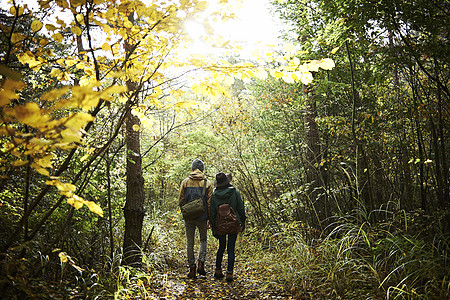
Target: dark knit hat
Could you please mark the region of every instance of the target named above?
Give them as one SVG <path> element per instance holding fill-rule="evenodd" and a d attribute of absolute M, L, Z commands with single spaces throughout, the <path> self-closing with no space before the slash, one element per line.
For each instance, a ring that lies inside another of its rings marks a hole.
<path fill-rule="evenodd" d="M 197 169 L 198 169 L 203 172 L 204 170 L 204 164 L 200 159 L 196 158 L 192 163 L 191 168 L 193 171 Z"/>
<path fill-rule="evenodd" d="M 217 187 L 221 187 L 229 185 L 229 180 L 226 174 L 222 172 L 220 172 L 216 174 L 216 177 Z"/>

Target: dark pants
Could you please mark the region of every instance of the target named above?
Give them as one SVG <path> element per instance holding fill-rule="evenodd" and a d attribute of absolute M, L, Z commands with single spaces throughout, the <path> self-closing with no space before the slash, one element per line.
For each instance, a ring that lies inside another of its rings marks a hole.
<path fill-rule="evenodd" d="M 229 235 L 215 236 L 218 238 L 219 242 L 219 246 L 218 250 L 216 254 L 216 269 L 221 269 L 222 262 L 225 249 L 227 249 L 228 258 L 227 273 L 232 273 L 234 268 L 235 258 L 235 247 L 237 236 L 237 234 L 227 234 Z M 227 236 L 228 238 L 228 243 L 227 240 Z"/>

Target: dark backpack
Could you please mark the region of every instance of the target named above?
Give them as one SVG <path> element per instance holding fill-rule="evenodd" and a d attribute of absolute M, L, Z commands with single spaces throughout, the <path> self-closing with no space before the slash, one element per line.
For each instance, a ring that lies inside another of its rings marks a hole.
<path fill-rule="evenodd" d="M 241 232 L 241 227 L 239 223 L 235 212 L 232 207 L 228 204 L 223 204 L 218 207 L 217 215 L 216 228 L 216 235 L 235 234 Z"/>

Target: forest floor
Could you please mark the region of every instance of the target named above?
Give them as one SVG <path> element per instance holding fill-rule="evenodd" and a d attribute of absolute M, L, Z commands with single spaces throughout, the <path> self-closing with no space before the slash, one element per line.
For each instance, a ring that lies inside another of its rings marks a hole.
<path fill-rule="evenodd" d="M 197 279 L 187 279 L 188 268 L 173 268 L 162 275 L 161 285 L 151 292 L 150 289 L 148 295 L 150 299 L 320 299 L 315 298 L 311 295 L 305 295 L 305 297 L 296 297 L 287 291 L 279 284 L 265 281 L 263 276 L 255 269 L 244 269 L 238 265 L 241 263 L 237 259 L 234 275 L 234 281 L 229 283 L 224 279 L 218 279 L 214 278 L 214 262 L 206 262 L 205 268 L 207 271 L 207 276 L 197 276 Z"/>
<path fill-rule="evenodd" d="M 143 299 L 277 299 L 325 299 L 308 294 L 299 297 L 297 293 L 288 289 L 272 275 L 278 271 L 270 269 L 264 261 L 270 257 L 256 258 L 254 251 L 245 237 L 240 234 L 236 246 L 236 258 L 234 270 L 234 280 L 230 283 L 223 278 L 217 280 L 214 276 L 216 252 L 218 248 L 218 241 L 208 230 L 208 238 L 207 255 L 205 264 L 206 276 L 197 275 L 196 279 L 187 278 L 188 270 L 186 258 L 186 243 L 184 229 L 181 222 L 175 226 L 169 221 L 154 231 L 155 240 L 160 241 L 159 245 L 154 244 L 149 254 L 153 252 L 159 258 L 148 258 L 154 261 L 160 261 L 157 267 L 151 267 L 151 271 L 145 273 L 154 272 L 151 280 L 143 280 L 145 288 L 140 289 Z M 227 263 L 227 252 L 223 258 L 222 268 L 225 274 Z M 194 249 L 197 255 L 199 244 L 196 235 Z"/>
<path fill-rule="evenodd" d="M 214 262 L 207 262 L 205 268 L 207 272 L 207 276 L 199 276 L 195 279 L 187 279 L 188 270 L 184 267 L 173 267 L 161 269 L 154 273 L 141 276 L 151 280 L 142 280 L 140 284 L 135 282 L 134 287 L 141 286 L 130 293 L 116 293 L 113 297 L 112 293 L 92 295 L 92 293 L 88 296 L 71 282 L 29 282 L 26 289 L 24 286 L 0 292 L 0 299 L 123 299 L 245 299 L 327 299 L 317 295 L 309 294 L 295 296 L 278 283 L 266 281 L 258 270 L 235 266 L 234 281 L 228 282 L 224 279 L 214 279 Z M 134 289 L 130 286 L 124 290 Z M 240 261 L 235 261 L 238 266 Z"/>
<path fill-rule="evenodd" d="M 218 247 L 218 240 L 208 231 L 207 255 L 205 264 L 206 276 L 199 276 L 195 279 L 187 279 L 188 270 L 186 258 L 186 244 L 184 228 L 181 222 L 175 222 L 171 219 L 161 224 L 148 223 L 148 231 L 155 224 L 154 239 L 149 254 L 148 261 L 156 262 L 156 265 L 150 266 L 150 270 L 146 271 L 147 275 L 140 284 L 139 292 L 142 299 L 287 299 L 330 299 L 312 287 L 303 286 L 288 287 L 281 273 L 284 262 L 276 263 L 276 255 L 260 249 L 261 243 L 248 238 L 246 234 L 240 234 L 236 246 L 236 258 L 234 270 L 234 278 L 233 282 L 227 282 L 225 278 L 219 279 L 214 278 L 215 260 Z M 222 266 L 224 273 L 227 265 L 227 253 L 224 253 Z M 197 255 L 199 244 L 196 235 L 194 249 Z"/>
<path fill-rule="evenodd" d="M 61 280 L 39 278 L 27 279 L 20 276 L 0 279 L 0 299 L 168 299 L 299 299 L 330 299 L 318 293 L 309 287 L 301 287 L 301 293 L 298 286 L 292 289 L 283 284 L 278 267 L 284 263 L 275 264 L 274 256 L 269 254 L 268 250 L 255 250 L 244 236 L 239 236 L 236 252 L 236 259 L 234 271 L 234 281 L 228 282 L 224 279 L 214 279 L 215 256 L 218 246 L 218 242 L 209 232 L 207 257 L 205 265 L 207 276 L 201 276 L 197 275 L 197 279 L 187 279 L 188 270 L 186 259 L 186 246 L 183 228 L 179 226 L 174 227 L 168 226 L 164 231 L 161 227 L 157 232 L 165 238 L 156 236 L 151 250 L 146 253 L 142 266 L 138 268 L 114 268 L 114 271 L 97 273 L 92 269 L 84 268 L 82 272 L 67 265 L 64 278 L 60 275 Z M 225 252 L 222 266 L 224 271 L 227 264 L 227 255 Z M 194 249 L 198 249 L 198 238 Z"/>

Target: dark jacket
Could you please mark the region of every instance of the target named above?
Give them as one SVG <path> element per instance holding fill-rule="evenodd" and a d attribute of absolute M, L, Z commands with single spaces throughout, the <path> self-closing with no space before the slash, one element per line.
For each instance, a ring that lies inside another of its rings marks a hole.
<path fill-rule="evenodd" d="M 232 207 L 236 214 L 239 222 L 243 226 L 244 226 L 246 218 L 244 204 L 240 195 L 239 191 L 231 185 L 224 188 L 216 188 L 211 198 L 210 211 L 210 223 L 212 227 L 213 231 L 215 231 L 217 219 L 217 214 L 218 208 L 221 204 L 228 203 Z"/>
<path fill-rule="evenodd" d="M 200 170 L 196 169 L 190 173 L 188 177 L 183 180 L 180 187 L 179 194 L 178 204 L 181 208 L 184 204 L 202 196 L 202 188 L 203 190 L 205 176 Z M 213 189 L 212 184 L 209 180 L 206 180 L 206 185 L 205 196 L 203 199 L 206 212 L 195 220 L 205 220 L 209 219 L 209 214 L 210 200 L 213 193 Z"/>

